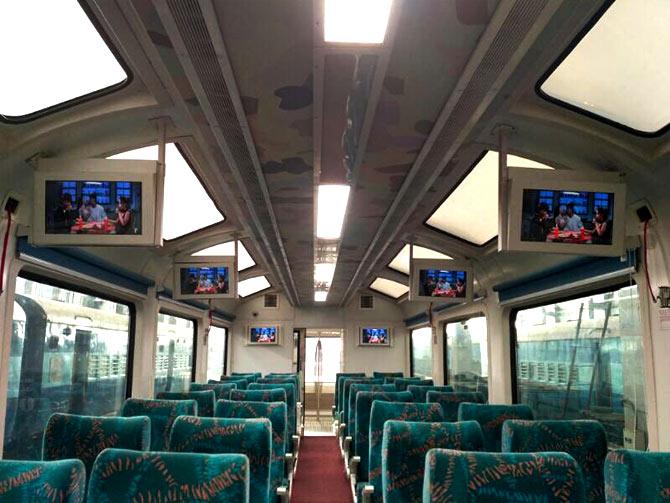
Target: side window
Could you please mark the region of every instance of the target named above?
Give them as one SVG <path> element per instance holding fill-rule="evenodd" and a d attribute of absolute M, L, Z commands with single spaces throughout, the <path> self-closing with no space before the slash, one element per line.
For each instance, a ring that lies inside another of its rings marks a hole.
<path fill-rule="evenodd" d="M 605 426 L 610 446 L 645 450 L 647 443 L 644 368 L 638 290 L 637 286 L 633 285 L 598 294 L 517 311 L 513 319 L 515 331 L 516 377 L 515 389 L 517 401 L 531 406 L 537 418 L 552 419 L 596 419 Z"/>
<path fill-rule="evenodd" d="M 3 457 L 9 459 L 40 459 L 43 430 L 50 414 L 60 412 L 88 415 L 115 415 L 126 397 L 128 370 L 131 364 L 129 356 L 131 318 L 134 314 L 130 306 L 93 295 L 20 276 L 17 280 L 12 323 Z"/>
<path fill-rule="evenodd" d="M 207 371 L 207 380 L 219 380 L 221 376 L 225 374 L 226 356 L 228 329 L 224 327 L 212 326 L 210 327 L 207 344 L 208 346 Z"/>
<path fill-rule="evenodd" d="M 154 393 L 165 391 L 188 391 L 189 385 L 192 380 L 194 367 L 194 356 L 193 351 L 196 334 L 196 322 L 190 319 L 159 312 L 156 344 Z"/>
<path fill-rule="evenodd" d="M 484 394 L 484 399 L 488 401 L 488 347 L 486 318 L 482 315 L 457 322 L 445 324 L 445 348 L 446 352 L 445 367 L 446 382 L 454 387 L 455 391 L 478 392 Z"/>
<path fill-rule="evenodd" d="M 411 330 L 411 362 L 412 376 L 431 378 L 433 373 L 432 336 L 432 331 L 431 327 L 425 327 Z"/>

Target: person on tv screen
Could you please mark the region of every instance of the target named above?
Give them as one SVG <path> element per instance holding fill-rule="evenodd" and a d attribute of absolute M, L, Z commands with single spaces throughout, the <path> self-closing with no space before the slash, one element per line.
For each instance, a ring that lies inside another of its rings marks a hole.
<path fill-rule="evenodd" d="M 540 203 L 537 208 L 536 212 L 531 221 L 531 238 L 535 241 L 545 241 L 553 226 L 550 215 L 548 205 L 545 203 Z"/>
<path fill-rule="evenodd" d="M 73 207 L 71 194 L 65 193 L 61 195 L 61 200 L 55 211 L 54 216 L 54 230 L 58 233 L 70 233 L 70 228 L 74 225 L 78 215 L 77 210 Z"/>
<path fill-rule="evenodd" d="M 425 281 L 423 287 L 425 297 L 426 296 L 432 296 L 434 291 L 436 288 L 436 284 L 433 277 L 432 276 L 428 276 Z"/>
<path fill-rule="evenodd" d="M 593 220 L 594 228 L 592 235 L 592 242 L 595 244 L 611 244 L 612 236 L 612 231 L 611 224 L 608 219 L 608 214 L 606 208 L 598 207 L 596 211 L 596 215 Z"/>
<path fill-rule="evenodd" d="M 566 213 L 566 206 L 562 204 L 559 208 L 558 213 L 555 220 L 556 227 L 560 230 L 564 230 L 568 222 L 568 217 Z"/>
<path fill-rule="evenodd" d="M 107 215 L 103 207 L 97 204 L 97 197 L 94 193 L 89 196 L 89 205 L 88 203 L 89 215 L 88 222 L 103 222 Z"/>
<path fill-rule="evenodd" d="M 223 275 L 219 275 L 217 279 L 217 292 L 220 293 L 227 293 L 227 287 L 226 283 L 225 278 Z"/>
<path fill-rule="evenodd" d="M 198 285 L 198 282 L 195 274 L 189 274 L 188 280 L 184 286 L 185 293 L 194 294 Z"/>
<path fill-rule="evenodd" d="M 574 208 L 574 203 L 567 203 L 567 215 L 568 219 L 565 226 L 565 230 L 573 232 L 579 232 L 583 226 L 582 221 L 580 216 L 575 213 Z"/>
<path fill-rule="evenodd" d="M 84 222 L 88 221 L 90 217 L 90 209 L 84 201 L 83 197 L 82 196 L 79 200 L 78 205 L 78 210 L 79 217 L 81 217 Z"/>
<path fill-rule="evenodd" d="M 204 291 L 209 289 L 212 287 L 212 283 L 210 279 L 204 274 L 201 274 L 198 284 L 199 289 Z"/>
<path fill-rule="evenodd" d="M 466 295 L 466 287 L 465 283 L 462 278 L 458 278 L 456 282 L 456 286 L 455 290 L 456 292 L 455 296 L 458 297 L 465 297 Z"/>
<path fill-rule="evenodd" d="M 116 234 L 127 234 L 131 233 L 132 225 L 132 211 L 131 213 L 129 202 L 127 197 L 122 197 L 119 199 L 119 203 L 116 210 L 117 215 L 116 224 Z"/>

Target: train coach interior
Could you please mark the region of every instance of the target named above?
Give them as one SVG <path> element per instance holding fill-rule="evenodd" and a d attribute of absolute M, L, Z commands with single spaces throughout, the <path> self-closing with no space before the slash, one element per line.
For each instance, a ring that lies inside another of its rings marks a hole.
<path fill-rule="evenodd" d="M 670 1 L 656 0 L 9 0 L 0 3 L 0 343 L 0 501 L 227 501 L 231 502 L 660 501 L 670 497 L 670 374 L 663 357 L 670 352 L 670 200 L 668 196 L 670 149 Z"/>

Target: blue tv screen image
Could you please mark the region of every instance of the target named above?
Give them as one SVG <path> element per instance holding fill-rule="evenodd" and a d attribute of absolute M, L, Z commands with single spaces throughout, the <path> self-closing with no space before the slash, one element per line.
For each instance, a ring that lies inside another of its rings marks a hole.
<path fill-rule="evenodd" d="M 217 267 L 180 267 L 180 287 L 182 295 L 207 295 L 228 294 L 230 285 L 229 282 L 229 268 L 225 266 Z"/>
<path fill-rule="evenodd" d="M 613 236 L 614 194 L 603 192 L 566 191 L 542 189 L 524 189 L 523 193 L 521 241 L 553 243 L 611 245 Z"/>
<path fill-rule="evenodd" d="M 362 328 L 361 341 L 362 344 L 383 345 L 389 344 L 389 330 L 386 328 Z"/>
<path fill-rule="evenodd" d="M 134 181 L 97 181 L 75 180 L 51 181 L 45 181 L 45 233 L 50 234 L 130 235 L 142 235 L 142 183 Z"/>
<path fill-rule="evenodd" d="M 253 343 L 264 344 L 262 343 L 273 344 L 277 342 L 277 327 L 250 327 L 250 342 Z"/>
<path fill-rule="evenodd" d="M 467 294 L 467 272 L 458 270 L 424 269 L 419 269 L 419 296 L 445 298 L 465 298 Z"/>

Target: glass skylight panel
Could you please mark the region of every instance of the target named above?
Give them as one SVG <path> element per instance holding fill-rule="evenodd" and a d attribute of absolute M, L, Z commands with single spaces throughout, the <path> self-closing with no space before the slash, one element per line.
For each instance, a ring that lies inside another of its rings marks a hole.
<path fill-rule="evenodd" d="M 315 283 L 325 284 L 329 286 L 332 282 L 334 275 L 336 264 L 334 263 L 316 263 L 314 269 L 314 279 Z"/>
<path fill-rule="evenodd" d="M 163 238 L 169 240 L 177 238 L 224 220 L 224 216 L 220 213 L 186 160 L 174 143 L 166 144 L 166 168 L 164 189 L 163 222 Z M 154 145 L 120 153 L 109 157 L 110 159 L 158 160 L 158 146 Z"/>
<path fill-rule="evenodd" d="M 378 277 L 370 284 L 370 289 L 380 292 L 396 299 L 405 294 L 409 291 L 409 287 L 407 285 L 403 284 L 384 278 Z"/>
<path fill-rule="evenodd" d="M 8 0 L 0 2 L 0 58 L 4 74 L 0 81 L 0 115 L 18 118 L 124 82 L 129 77 L 76 0 Z"/>
<path fill-rule="evenodd" d="M 324 302 L 327 300 L 328 292 L 326 291 L 315 291 L 314 294 L 314 301 L 317 302 Z"/>
<path fill-rule="evenodd" d="M 380 44 L 384 42 L 392 4 L 392 0 L 324 0 L 324 41 L 342 43 Z"/>
<path fill-rule="evenodd" d="M 666 0 L 616 0 L 541 86 L 541 90 L 548 96 L 588 112 L 644 133 L 655 133 L 670 123 L 670 66 L 668 62 L 668 48 L 670 44 L 670 2 Z"/>
<path fill-rule="evenodd" d="M 258 276 L 243 280 L 238 282 L 238 295 L 241 297 L 246 297 L 253 294 L 271 287 L 271 285 L 265 276 Z"/>
<path fill-rule="evenodd" d="M 234 256 L 235 252 L 234 247 L 234 241 L 228 241 L 230 242 L 221 243 L 201 250 L 192 254 L 192 256 Z M 242 271 L 256 265 L 255 261 L 252 258 L 242 242 L 238 240 L 238 271 Z"/>
<path fill-rule="evenodd" d="M 389 264 L 389 267 L 405 274 L 409 275 L 410 271 L 410 245 L 406 244 Z M 413 250 L 414 258 L 429 259 L 450 259 L 453 258 L 440 252 L 427 248 L 415 245 Z"/>
<path fill-rule="evenodd" d="M 350 189 L 349 185 L 321 185 L 318 187 L 317 216 L 317 238 L 326 239 L 338 239 L 341 237 L 343 222 L 346 210 Z"/>
<path fill-rule="evenodd" d="M 485 244 L 496 236 L 498 232 L 498 153 L 490 150 L 476 165 L 466 177 L 429 218 L 426 224 L 479 246 Z M 515 155 L 508 155 L 507 162 L 508 166 L 541 169 L 554 169 L 547 165 Z"/>

